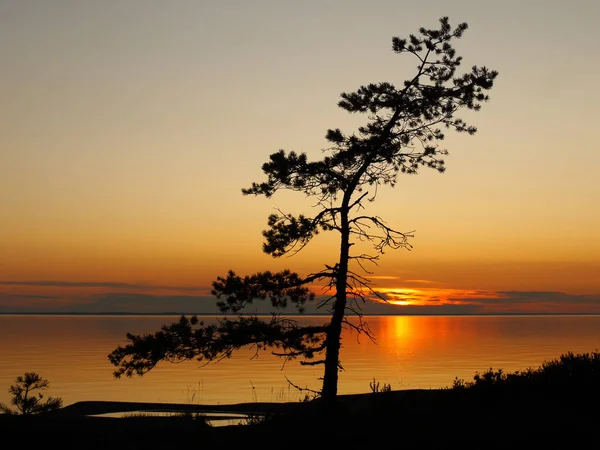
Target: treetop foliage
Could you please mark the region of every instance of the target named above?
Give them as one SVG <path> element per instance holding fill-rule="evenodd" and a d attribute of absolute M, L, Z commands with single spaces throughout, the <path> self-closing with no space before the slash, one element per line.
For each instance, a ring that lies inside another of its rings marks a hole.
<path fill-rule="evenodd" d="M 323 199 L 331 199 L 341 192 L 347 192 L 350 187 L 378 184 L 395 184 L 398 172 L 416 174 L 421 166 L 433 168 L 441 172 L 445 171 L 445 161 L 439 157 L 446 154 L 446 150 L 439 148 L 439 141 L 444 139 L 442 128 L 473 134 L 477 129 L 454 115 L 461 107 L 478 111 L 489 98 L 485 91 L 490 90 L 498 72 L 474 65 L 469 72 L 456 76 L 456 70 L 461 65 L 462 57 L 458 56 L 449 41 L 461 38 L 468 24 L 462 23 L 452 30 L 448 17 L 443 17 L 437 30 L 420 29 L 420 36 L 410 35 L 408 39 L 392 38 L 392 48 L 396 53 L 413 55 L 418 61 L 417 73 L 398 87 L 389 82 L 370 83 L 350 93 L 342 93 L 338 106 L 350 113 L 368 113 L 368 123 L 358 128 L 358 133 L 345 134 L 339 128 L 326 130 L 326 139 L 332 144 L 321 161 L 309 162 L 305 153 L 288 152 L 281 150 L 272 154 L 262 168 L 268 181 L 252 184 L 250 188 L 243 189 L 243 193 L 270 196 L 280 189 L 299 191 L 311 196 L 319 196 Z"/>

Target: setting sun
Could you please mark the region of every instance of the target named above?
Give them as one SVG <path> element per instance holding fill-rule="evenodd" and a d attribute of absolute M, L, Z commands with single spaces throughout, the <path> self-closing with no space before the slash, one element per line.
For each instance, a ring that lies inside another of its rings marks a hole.
<path fill-rule="evenodd" d="M 391 304 L 395 305 L 404 306 L 409 305 L 424 304 L 421 299 L 426 295 L 421 290 L 406 288 L 382 288 L 375 290 L 379 293 L 386 297 L 386 301 Z"/>

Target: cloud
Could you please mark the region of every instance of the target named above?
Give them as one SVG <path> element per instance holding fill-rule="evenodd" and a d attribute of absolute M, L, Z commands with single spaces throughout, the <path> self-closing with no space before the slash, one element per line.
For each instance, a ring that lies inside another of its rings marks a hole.
<path fill-rule="evenodd" d="M 561 314 L 595 314 L 600 313 L 600 295 L 580 295 L 549 291 L 494 291 L 426 288 L 414 289 L 385 289 L 381 293 L 386 301 L 394 305 L 399 314 L 405 314 L 416 310 L 427 315 L 441 309 L 432 309 L 442 307 L 444 312 L 463 311 L 468 306 L 469 313 L 486 314 L 545 314 L 550 313 Z"/>
<path fill-rule="evenodd" d="M 409 283 L 428 284 L 437 284 L 438 282 L 430 280 L 416 279 L 411 279 L 409 280 L 403 280 L 403 282 Z"/>
<path fill-rule="evenodd" d="M 97 294 L 59 301 L 50 301 L 46 299 L 56 299 L 56 298 L 41 296 L 23 296 L 7 294 L 1 296 L 0 300 L 12 299 L 10 301 L 0 301 L 0 312 L 47 313 L 163 313 L 189 314 L 198 313 L 214 314 L 218 313 L 215 297 L 206 296 L 176 296 L 129 293 L 110 293 L 108 294 Z"/>
<path fill-rule="evenodd" d="M 65 302 L 60 297 L 45 295 L 19 294 L 6 293 L 0 293 L 0 313 L 14 313 L 34 311 L 45 311 L 49 308 L 56 308 Z"/>
<path fill-rule="evenodd" d="M 560 292 L 547 291 L 499 291 L 496 298 L 491 297 L 483 299 L 465 297 L 450 299 L 459 302 L 463 302 L 467 301 L 471 303 L 480 304 L 489 309 L 503 309 L 510 311 L 516 309 L 532 313 L 537 312 L 543 313 L 560 310 L 566 313 L 600 313 L 600 294 L 590 295 L 577 295 Z"/>
<path fill-rule="evenodd" d="M 107 282 L 81 282 L 59 281 L 38 280 L 36 281 L 0 281 L 0 286 L 25 286 L 48 287 L 98 288 L 119 289 L 152 290 L 164 290 L 187 291 L 206 291 L 210 288 L 198 286 L 175 286 L 157 285 L 141 283 Z"/>
<path fill-rule="evenodd" d="M 600 300 L 600 295 L 572 295 L 561 292 L 545 291 L 499 291 L 500 299 L 507 301 L 525 302 L 529 303 L 543 301 L 589 301 L 594 302 Z"/>
<path fill-rule="evenodd" d="M 0 313 L 14 312 L 33 313 L 76 313 L 80 314 L 135 313 L 145 313 L 158 314 L 162 313 L 177 314 L 221 315 L 216 304 L 217 300 L 214 296 L 196 295 L 155 295 L 151 294 L 122 292 L 123 293 L 106 293 L 89 295 L 63 302 L 44 303 L 39 301 L 33 302 L 27 302 L 23 301 L 18 304 L 14 302 L 0 302 Z M 244 313 L 269 314 L 274 311 L 269 301 L 256 300 L 243 311 Z M 309 314 L 317 314 L 316 301 L 310 304 L 305 313 Z M 297 311 L 292 303 L 280 313 L 296 313 Z"/>
<path fill-rule="evenodd" d="M 72 312 L 101 312 L 106 313 L 113 312 L 122 313 L 126 312 L 139 313 L 162 313 L 162 312 L 191 314 L 196 313 L 217 313 L 216 300 L 214 297 L 206 296 L 188 296 L 184 295 L 180 296 L 158 295 L 131 293 L 109 293 L 107 294 L 97 294 L 86 297 L 83 302 L 73 305 L 66 306 L 62 309 Z"/>
<path fill-rule="evenodd" d="M 54 296 L 41 295 L 21 294 L 12 294 L 0 293 L 0 301 L 10 300 L 8 301 L 17 300 L 46 300 L 57 299 L 60 297 Z"/>

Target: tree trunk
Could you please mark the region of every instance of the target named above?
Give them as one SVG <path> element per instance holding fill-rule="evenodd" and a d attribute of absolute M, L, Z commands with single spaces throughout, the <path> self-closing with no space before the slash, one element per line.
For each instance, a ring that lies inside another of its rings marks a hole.
<path fill-rule="evenodd" d="M 336 275 L 336 299 L 333 310 L 331 320 L 326 339 L 326 347 L 325 366 L 322 391 L 322 397 L 326 403 L 330 403 L 334 402 L 337 395 L 339 362 L 339 356 L 341 344 L 341 340 L 342 322 L 345 315 L 346 297 L 346 288 L 350 245 L 349 240 L 348 203 L 342 205 L 341 216 L 341 234 L 340 257 Z"/>

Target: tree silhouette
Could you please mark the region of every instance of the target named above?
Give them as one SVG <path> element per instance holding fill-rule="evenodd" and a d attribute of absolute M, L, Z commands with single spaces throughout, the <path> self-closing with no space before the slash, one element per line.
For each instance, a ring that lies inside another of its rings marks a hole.
<path fill-rule="evenodd" d="M 320 232 L 339 232 L 340 253 L 336 261 L 322 270 L 304 277 L 287 270 L 278 273 L 262 272 L 241 278 L 232 271 L 214 282 L 212 291 L 222 314 L 239 314 L 256 299 L 269 300 L 277 310 L 292 304 L 301 312 L 306 302 L 316 300 L 308 285 L 321 283 L 329 294 L 318 302 L 318 307 L 330 313 L 330 320 L 321 326 L 302 326 L 296 321 L 274 313 L 268 321 L 253 315 L 240 315 L 234 320 L 224 317 L 215 324 L 207 325 L 197 319 L 182 316 L 178 322 L 163 326 L 158 333 L 139 336 L 127 335 L 130 343 L 113 351 L 108 358 L 117 368 L 114 376 L 144 374 L 159 362 L 192 359 L 212 361 L 231 356 L 232 351 L 253 344 L 257 350 L 272 348 L 274 354 L 289 359 L 301 357 L 303 364 L 324 365 L 323 385 L 320 393 L 324 399 L 333 400 L 337 394 L 338 372 L 341 368 L 339 357 L 342 327 L 352 327 L 359 332 L 370 334 L 361 317 L 361 305 L 370 297 L 384 298 L 372 288 L 368 275 L 366 264 L 375 263 L 387 249 L 412 248 L 408 240 L 413 235 L 390 228 L 380 216 L 366 214 L 365 204 L 376 199 L 379 188 L 384 185 L 395 186 L 399 173 L 416 174 L 422 166 L 444 172 L 446 150 L 438 146 L 444 138 L 444 128 L 473 135 L 477 129 L 456 116 L 459 110 L 478 110 L 488 97 L 485 92 L 492 88 L 497 72 L 477 65 L 459 76 L 456 72 L 463 59 L 456 54 L 452 41 L 461 37 L 467 28 L 466 22 L 452 28 L 447 17 L 442 17 L 438 29 L 420 28 L 418 35 L 392 39 L 393 52 L 413 56 L 417 63 L 416 72 L 399 87 L 387 82 L 371 83 L 351 93 L 342 93 L 338 106 L 348 112 L 365 114 L 367 123 L 349 135 L 336 128 L 327 130 L 326 138 L 330 144 L 321 160 L 309 161 L 305 153 L 278 151 L 261 167 L 267 179 L 241 191 L 246 195 L 262 195 L 269 198 L 282 189 L 301 193 L 315 200 L 318 213 L 313 217 L 289 214 L 280 210 L 269 216 L 263 251 L 275 258 L 300 251 Z M 371 252 L 350 252 L 352 245 L 363 242 L 372 245 Z M 348 314 L 358 315 L 359 321 L 349 322 Z"/>
<path fill-rule="evenodd" d="M 10 386 L 9 392 L 13 397 L 10 403 L 17 409 L 15 410 L 4 404 L 0 403 L 0 411 L 7 414 L 16 414 L 29 415 L 52 411 L 62 407 L 62 399 L 58 398 L 48 397 L 46 400 L 41 392 L 33 392 L 45 390 L 49 387 L 49 381 L 42 378 L 38 373 L 28 372 L 21 376 L 17 376 L 15 384 Z"/>

